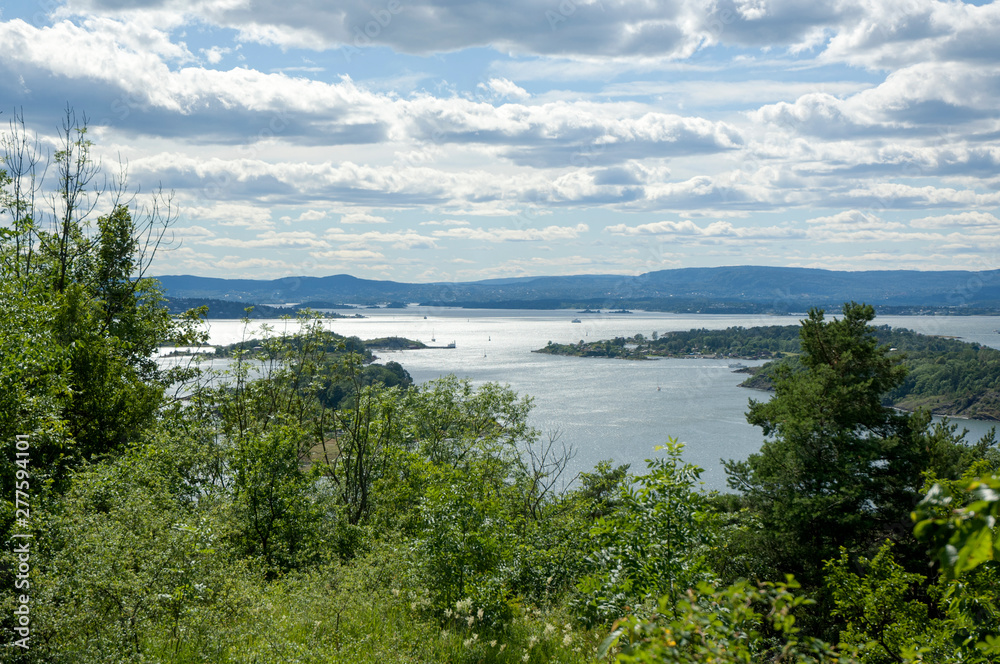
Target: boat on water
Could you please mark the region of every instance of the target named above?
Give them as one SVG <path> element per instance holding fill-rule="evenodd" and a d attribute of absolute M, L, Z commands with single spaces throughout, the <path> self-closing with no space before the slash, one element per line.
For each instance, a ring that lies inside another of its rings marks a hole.
<path fill-rule="evenodd" d="M 577 318 L 575 318 L 571 320 L 571 323 L 582 323 L 581 319 Z"/>
<path fill-rule="evenodd" d="M 744 364 L 740 362 L 732 362 L 728 364 L 728 368 L 733 369 L 740 369 L 747 368 L 747 365 Z"/>
<path fill-rule="evenodd" d="M 445 348 L 452 349 L 456 348 L 456 341 L 455 343 L 454 341 L 448 344 L 447 344 Z"/>

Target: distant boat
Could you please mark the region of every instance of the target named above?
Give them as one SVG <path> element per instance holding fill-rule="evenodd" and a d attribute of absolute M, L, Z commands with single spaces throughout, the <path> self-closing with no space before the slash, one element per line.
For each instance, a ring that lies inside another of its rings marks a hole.
<path fill-rule="evenodd" d="M 728 364 L 728 368 L 733 369 L 740 369 L 747 368 L 747 365 L 744 364 L 739 362 L 733 362 L 735 363 L 730 363 Z"/>
<path fill-rule="evenodd" d="M 454 341 L 448 344 L 447 344 L 446 348 L 451 349 L 457 348 L 456 347 L 456 341 L 455 343 Z"/>
<path fill-rule="evenodd" d="M 571 323 L 582 323 L 582 322 L 579 318 L 575 318 L 571 320 Z"/>

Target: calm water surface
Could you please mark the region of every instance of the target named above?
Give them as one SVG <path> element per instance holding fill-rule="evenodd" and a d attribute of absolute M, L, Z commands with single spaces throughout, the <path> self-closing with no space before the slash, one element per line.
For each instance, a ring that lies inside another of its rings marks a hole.
<path fill-rule="evenodd" d="M 480 310 L 410 307 L 403 309 L 360 310 L 368 318 L 331 320 L 326 324 L 337 333 L 367 338 L 402 336 L 441 346 L 454 342 L 456 348 L 378 353 L 381 361 L 395 360 L 404 366 L 418 384 L 451 373 L 471 379 L 475 385 L 494 380 L 534 399 L 532 423 L 545 434 L 557 433 L 577 450 L 572 471 L 588 470 L 603 458 L 631 464 L 634 470 L 642 469 L 643 460 L 656 454 L 654 448 L 672 436 L 685 443 L 685 459 L 704 468 L 705 488 L 725 488 L 721 459 L 742 459 L 760 447 L 761 431 L 747 424 L 744 417 L 749 398 L 768 399 L 768 394 L 737 387 L 746 375 L 734 373 L 724 360 L 670 359 L 639 361 L 551 356 L 529 352 L 550 342 L 563 343 L 700 328 L 720 329 L 732 326 L 793 325 L 803 316 L 756 316 L 692 315 L 640 312 L 629 314 L 582 314 L 566 311 Z M 1000 348 L 1000 317 L 894 317 L 879 317 L 876 322 L 930 334 L 950 335 Z M 259 334 L 260 321 L 246 328 L 241 321 L 216 320 L 210 323 L 210 344 L 226 344 Z M 977 438 L 990 427 L 989 423 L 961 420 Z M 264 321 L 277 332 L 297 330 L 296 322 Z"/>

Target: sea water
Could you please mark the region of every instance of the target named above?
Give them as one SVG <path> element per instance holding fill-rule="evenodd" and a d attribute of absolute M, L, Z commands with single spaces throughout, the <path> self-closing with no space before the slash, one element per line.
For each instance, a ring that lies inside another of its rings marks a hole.
<path fill-rule="evenodd" d="M 644 469 L 644 460 L 656 455 L 655 447 L 674 437 L 685 444 L 684 459 L 703 468 L 702 478 L 707 489 L 726 488 L 722 459 L 743 459 L 761 447 L 762 433 L 744 420 L 749 399 L 767 400 L 769 393 L 738 387 L 746 375 L 734 372 L 728 361 L 694 358 L 637 361 L 603 358 L 583 358 L 531 353 L 547 344 L 597 340 L 699 328 L 720 329 L 733 326 L 794 325 L 804 316 L 692 315 L 648 312 L 588 314 L 569 311 L 480 310 L 411 306 L 404 309 L 344 310 L 344 314 L 362 313 L 366 318 L 333 319 L 324 323 L 336 333 L 368 339 L 398 335 L 443 348 L 376 352 L 381 362 L 398 361 L 419 384 L 450 373 L 468 378 L 476 385 L 495 380 L 534 400 L 531 421 L 545 439 L 553 435 L 576 452 L 566 479 L 604 459 L 630 464 L 635 472 Z M 1000 318 L 949 316 L 884 316 L 875 321 L 928 334 L 954 336 L 1000 349 Z M 259 327 L 265 323 L 276 333 L 297 331 L 298 323 L 284 320 L 252 321 L 213 320 L 209 323 L 210 343 L 220 345 L 260 336 Z M 956 419 L 978 439 L 992 423 Z M 751 367 L 763 362 L 743 360 Z"/>

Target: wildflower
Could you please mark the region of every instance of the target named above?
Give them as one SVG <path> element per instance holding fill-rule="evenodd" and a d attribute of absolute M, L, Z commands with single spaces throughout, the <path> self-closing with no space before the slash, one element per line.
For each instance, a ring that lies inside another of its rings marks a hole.
<path fill-rule="evenodd" d="M 528 644 L 528 648 L 530 649 L 534 646 L 537 641 L 537 637 L 533 635 L 533 636 L 530 637 Z"/>
<path fill-rule="evenodd" d="M 571 624 L 567 622 L 567 623 L 564 624 L 563 629 L 565 632 L 569 632 L 573 629 L 572 628 Z"/>
<path fill-rule="evenodd" d="M 396 588 L 394 588 L 392 589 L 392 593 L 395 597 L 399 597 L 400 595 L 400 590 Z"/>
<path fill-rule="evenodd" d="M 507 644 L 505 643 L 503 644 L 501 644 L 499 651 L 499 652 L 503 652 L 503 651 L 506 647 Z"/>
<path fill-rule="evenodd" d="M 497 643 L 498 642 L 494 639 L 489 642 L 490 647 L 496 647 Z"/>
<path fill-rule="evenodd" d="M 530 656 L 528 652 L 525 652 L 522 657 L 522 661 L 524 662 L 528 662 L 530 658 Z"/>
<path fill-rule="evenodd" d="M 467 617 L 466 621 L 468 626 L 471 627 L 475 621 L 475 617 L 471 615 Z"/>
<path fill-rule="evenodd" d="M 556 628 L 551 624 L 546 622 L 544 630 L 544 634 L 546 637 L 554 633 Z"/>
<path fill-rule="evenodd" d="M 477 611 L 477 615 L 480 621 L 481 620 L 482 620 L 484 615 L 484 611 L 483 608 L 481 608 Z"/>
<path fill-rule="evenodd" d="M 470 612 L 472 606 L 472 602 L 471 598 L 466 598 L 468 599 L 456 601 L 456 610 L 460 613 L 466 613 Z"/>
<path fill-rule="evenodd" d="M 452 612 L 450 608 L 446 608 L 444 612 L 446 618 L 451 618 L 452 614 Z"/>
<path fill-rule="evenodd" d="M 572 641 L 572 636 L 570 633 L 566 633 L 563 639 L 563 645 L 565 646 L 569 646 Z"/>

